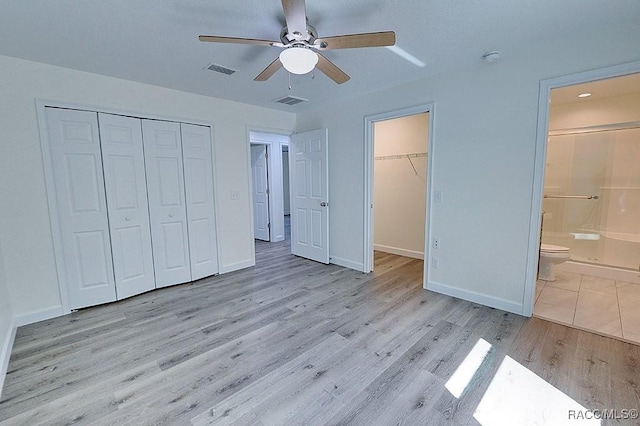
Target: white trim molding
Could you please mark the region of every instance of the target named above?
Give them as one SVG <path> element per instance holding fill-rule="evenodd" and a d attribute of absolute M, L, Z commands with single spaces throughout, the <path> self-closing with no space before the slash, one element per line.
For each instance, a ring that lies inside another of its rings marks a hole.
<path fill-rule="evenodd" d="M 0 349 L 0 395 L 1 395 L 8 368 L 10 357 L 15 339 L 16 333 L 18 327 L 61 316 L 64 314 L 63 310 L 61 305 L 51 307 L 28 313 L 15 316 L 13 318 L 4 341 Z"/>
<path fill-rule="evenodd" d="M 426 186 L 427 193 L 425 215 L 425 248 L 421 258 L 429 258 L 430 247 L 428 243 L 430 239 L 431 221 L 431 203 L 433 180 L 434 137 L 435 107 L 434 102 L 427 103 L 402 109 L 366 116 L 364 122 L 365 147 L 364 152 L 364 179 L 365 183 L 364 206 L 364 232 L 363 236 L 364 246 L 363 271 L 367 273 L 373 271 L 373 254 L 374 246 L 373 229 L 374 219 L 373 198 L 374 140 L 374 126 L 375 122 L 404 117 L 424 113 L 429 113 L 428 148 Z M 429 270 L 425 261 L 423 288 L 426 288 Z"/>
<path fill-rule="evenodd" d="M 424 252 L 422 252 L 384 245 L 374 244 L 374 250 L 377 251 L 389 253 L 401 256 L 424 260 Z"/>
<path fill-rule="evenodd" d="M 1 397 L 5 379 L 8 369 L 9 362 L 12 349 L 15 338 L 17 326 L 15 324 L 15 317 L 10 325 L 6 338 L 2 344 L 0 352 L 0 395 Z"/>
<path fill-rule="evenodd" d="M 523 314 L 523 304 L 496 297 L 444 284 L 433 282 L 428 282 L 426 285 L 426 289 L 439 293 L 468 301 L 490 307 L 521 315 Z"/>
<path fill-rule="evenodd" d="M 47 308 L 42 309 L 15 316 L 14 321 L 16 327 L 35 323 L 64 315 L 65 313 L 62 306 L 58 305 Z"/>
<path fill-rule="evenodd" d="M 366 273 L 371 272 L 365 270 L 363 263 L 354 262 L 350 260 L 338 257 L 330 256 L 329 262 L 336 265 Z"/>

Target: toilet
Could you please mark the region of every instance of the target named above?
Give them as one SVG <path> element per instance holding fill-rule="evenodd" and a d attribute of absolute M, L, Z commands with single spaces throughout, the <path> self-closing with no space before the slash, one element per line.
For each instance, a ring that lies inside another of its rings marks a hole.
<path fill-rule="evenodd" d="M 538 275 L 538 279 L 546 281 L 555 281 L 555 275 L 554 266 L 570 259 L 569 248 L 561 246 L 546 244 L 541 244 L 540 249 L 540 255 Z"/>

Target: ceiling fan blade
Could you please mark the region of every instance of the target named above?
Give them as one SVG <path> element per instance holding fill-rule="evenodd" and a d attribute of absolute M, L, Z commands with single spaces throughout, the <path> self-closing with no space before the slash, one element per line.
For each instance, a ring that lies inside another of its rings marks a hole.
<path fill-rule="evenodd" d="M 268 79 L 277 71 L 282 67 L 282 64 L 278 56 L 274 61 L 263 70 L 259 75 L 255 77 L 254 81 L 265 81 Z"/>
<path fill-rule="evenodd" d="M 395 33 L 392 31 L 387 31 L 385 32 L 380 32 L 357 34 L 345 35 L 321 38 L 315 40 L 313 47 L 319 50 L 340 49 L 352 48 L 369 47 L 391 46 L 395 44 Z"/>
<path fill-rule="evenodd" d="M 334 64 L 321 54 L 318 54 L 318 62 L 316 68 L 318 69 L 338 84 L 342 84 L 350 79 L 350 77 Z"/>
<path fill-rule="evenodd" d="M 272 41 L 266 40 L 245 38 L 227 37 L 204 35 L 200 35 L 198 40 L 205 42 L 230 43 L 235 44 L 246 44 L 264 46 L 274 46 L 283 47 L 283 43 Z"/>
<path fill-rule="evenodd" d="M 307 21 L 306 15 L 305 0 L 282 0 L 282 4 L 284 12 L 287 27 L 289 34 L 293 36 L 300 35 L 302 39 L 308 40 Z"/>

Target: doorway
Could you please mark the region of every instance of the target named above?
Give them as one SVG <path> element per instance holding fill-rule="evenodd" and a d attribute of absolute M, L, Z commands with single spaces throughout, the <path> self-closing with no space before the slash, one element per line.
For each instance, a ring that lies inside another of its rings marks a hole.
<path fill-rule="evenodd" d="M 269 179 L 269 175 L 267 163 L 268 157 L 268 146 L 264 144 L 251 144 L 252 191 L 253 207 L 254 239 L 264 241 L 271 241 L 270 231 L 271 225 L 270 220 Z"/>
<path fill-rule="evenodd" d="M 634 342 L 640 342 L 640 318 L 631 302 L 640 298 L 640 275 L 637 263 L 626 258 L 636 252 L 635 237 L 640 231 L 638 218 L 640 177 L 635 166 L 640 159 L 640 143 L 635 135 L 640 124 L 640 63 L 633 63 L 541 82 L 538 137 L 536 151 L 536 162 L 527 287 L 525 291 L 525 306 L 530 308 L 529 314 L 549 320 Z M 554 273 L 541 275 L 545 280 L 537 279 L 539 242 L 568 249 L 570 259 L 552 266 Z"/>
<path fill-rule="evenodd" d="M 252 150 L 255 150 L 254 159 L 260 155 L 258 145 L 266 145 L 266 173 L 269 222 L 269 242 L 285 241 L 286 231 L 290 230 L 289 246 L 292 254 L 327 264 L 330 263 L 329 251 L 328 150 L 328 129 L 324 128 L 290 135 L 252 131 L 249 132 L 248 149 L 252 220 L 254 219 L 254 210 L 261 208 L 256 205 L 259 197 L 253 197 L 254 180 L 252 162 Z M 288 190 L 291 216 L 285 217 L 284 208 L 285 204 L 284 195 Z M 283 173 L 286 167 L 290 172 L 286 181 Z M 282 161 L 288 157 L 288 166 Z M 253 234 L 257 236 L 256 230 L 252 228 Z"/>
<path fill-rule="evenodd" d="M 432 105 L 424 105 L 417 107 L 378 115 L 366 118 L 366 155 L 368 196 L 365 201 L 365 249 L 364 272 L 371 272 L 374 268 L 374 251 L 385 252 L 403 256 L 421 259 L 428 258 L 428 198 L 429 176 L 431 172 L 429 153 L 431 147 Z M 426 285 L 426 267 L 422 285 Z"/>
<path fill-rule="evenodd" d="M 285 191 L 289 196 L 288 179 L 285 182 L 285 173 L 288 178 L 288 163 L 283 162 L 284 157 L 283 152 L 288 151 L 289 141 L 289 136 L 283 134 L 249 131 L 249 153 L 251 176 L 251 195 L 254 239 L 270 242 L 278 242 L 286 240 L 285 213 Z"/>
<path fill-rule="evenodd" d="M 281 145 L 282 165 L 282 169 L 283 205 L 285 240 L 290 240 L 291 236 L 291 203 L 290 190 L 289 167 L 289 145 Z"/>

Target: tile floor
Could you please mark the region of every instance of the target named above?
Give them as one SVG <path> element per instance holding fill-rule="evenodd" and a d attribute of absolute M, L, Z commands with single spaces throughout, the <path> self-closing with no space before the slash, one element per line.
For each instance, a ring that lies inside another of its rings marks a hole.
<path fill-rule="evenodd" d="M 534 316 L 581 329 L 593 331 L 600 334 L 621 338 L 627 341 L 640 344 L 640 284 L 617 281 L 572 273 L 556 271 L 556 281 L 550 282 L 537 280 L 534 310 Z"/>

